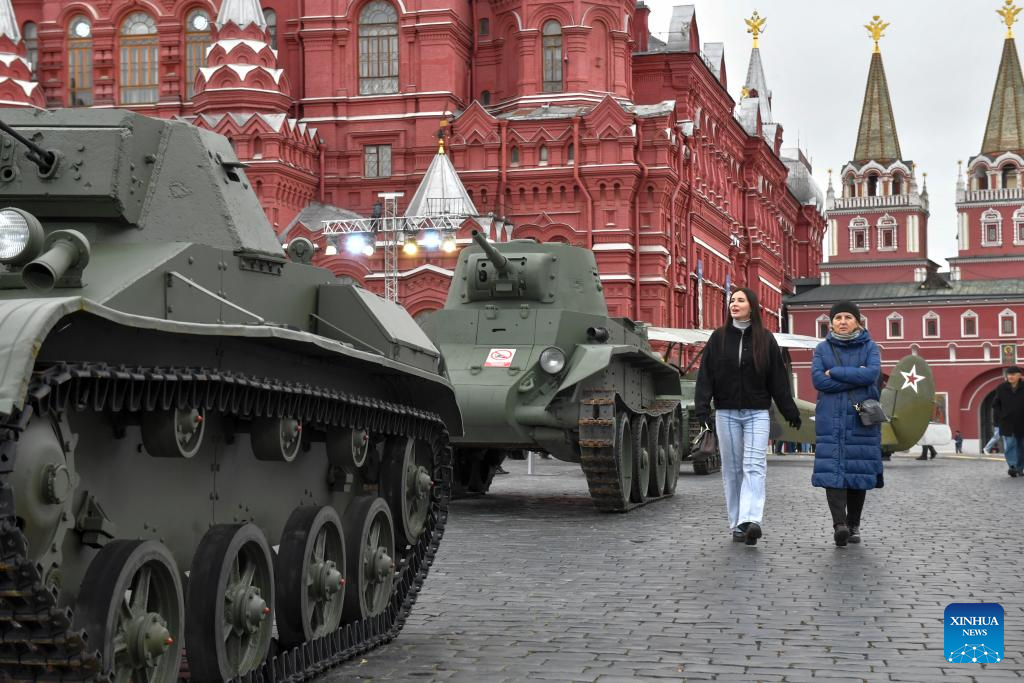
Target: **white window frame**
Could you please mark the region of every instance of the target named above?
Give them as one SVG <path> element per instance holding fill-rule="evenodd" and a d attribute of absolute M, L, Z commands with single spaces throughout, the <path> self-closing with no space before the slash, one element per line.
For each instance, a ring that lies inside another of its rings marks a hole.
<path fill-rule="evenodd" d="M 981 247 L 998 247 L 1002 246 L 1002 214 L 993 208 L 990 208 L 982 214 L 980 222 L 981 228 Z M 992 241 L 988 240 L 987 235 L 988 227 L 994 225 L 996 229 L 996 240 Z"/>
<path fill-rule="evenodd" d="M 941 338 L 941 319 L 939 315 L 933 311 L 930 311 L 922 316 L 922 338 L 931 339 Z M 936 332 L 933 336 L 927 333 L 927 323 L 932 320 L 936 322 L 935 326 Z"/>
<path fill-rule="evenodd" d="M 1017 314 L 1012 310 L 1008 308 L 1000 312 L 998 316 L 998 332 L 1000 337 L 1015 337 L 1017 334 Z M 1003 320 L 1007 318 L 1011 318 L 1013 322 L 1013 328 L 1011 332 L 1003 332 Z"/>
<path fill-rule="evenodd" d="M 885 214 L 876 224 L 877 238 L 877 247 L 878 251 L 883 251 L 890 252 L 898 250 L 898 225 L 896 220 L 889 214 Z M 883 246 L 883 231 L 891 231 L 892 239 L 892 246 Z"/>
<path fill-rule="evenodd" d="M 828 327 L 830 322 L 829 318 L 827 314 L 821 314 L 815 321 L 815 336 L 820 339 L 824 339 L 827 334 Z M 826 323 L 826 335 L 820 335 L 820 327 L 821 323 Z"/>
<path fill-rule="evenodd" d="M 1013 244 L 1016 246 L 1024 246 L 1024 206 L 1023 206 L 1013 213 L 1013 231 Z"/>
<path fill-rule="evenodd" d="M 886 328 L 885 330 L 887 339 L 904 339 L 904 320 L 903 316 L 895 312 L 886 317 Z M 900 324 L 900 333 L 898 336 L 892 334 L 891 323 L 894 320 L 898 320 Z"/>
<path fill-rule="evenodd" d="M 961 314 L 960 318 L 961 322 L 961 337 L 969 338 L 979 336 L 979 315 L 972 310 L 967 310 Z M 965 326 L 965 321 L 968 319 L 974 319 L 975 330 L 973 334 L 967 334 Z"/>
<path fill-rule="evenodd" d="M 870 251 L 870 225 L 866 219 L 858 216 L 850 221 L 848 227 L 850 238 L 850 253 L 865 253 Z M 864 241 L 863 239 L 864 247 L 862 248 L 855 247 L 855 233 L 858 231 L 863 231 Z"/>

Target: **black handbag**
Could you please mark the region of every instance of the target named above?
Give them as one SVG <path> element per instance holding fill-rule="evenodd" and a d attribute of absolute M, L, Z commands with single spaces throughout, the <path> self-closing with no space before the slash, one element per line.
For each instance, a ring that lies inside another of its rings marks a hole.
<path fill-rule="evenodd" d="M 857 413 L 861 424 L 868 427 L 885 423 L 890 421 L 879 401 L 875 399 L 868 398 L 856 403 L 851 401 L 854 409 Z M 832 350 L 838 365 L 842 364 L 834 345 L 828 344 Z"/>
<path fill-rule="evenodd" d="M 691 457 L 695 460 L 700 460 L 714 456 L 718 450 L 717 437 L 713 430 L 705 426 L 701 430 L 693 440 L 690 453 Z"/>

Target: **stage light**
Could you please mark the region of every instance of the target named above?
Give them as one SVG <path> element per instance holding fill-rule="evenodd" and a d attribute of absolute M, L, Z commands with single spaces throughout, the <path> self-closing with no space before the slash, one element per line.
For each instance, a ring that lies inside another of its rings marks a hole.
<path fill-rule="evenodd" d="M 356 233 L 351 233 L 347 236 L 345 244 L 345 249 L 348 253 L 356 255 L 363 254 L 368 246 L 372 249 L 372 236 L 367 233 L 358 232 Z"/>
<path fill-rule="evenodd" d="M 337 255 L 337 247 L 332 244 L 328 244 L 326 247 L 324 252 L 325 256 L 333 256 Z"/>
<path fill-rule="evenodd" d="M 422 235 L 418 241 L 421 246 L 427 249 L 436 249 L 440 248 L 442 240 L 438 230 L 427 230 Z"/>
<path fill-rule="evenodd" d="M 457 248 L 456 238 L 454 233 L 448 233 L 441 242 L 441 250 L 445 253 L 454 253 Z"/>

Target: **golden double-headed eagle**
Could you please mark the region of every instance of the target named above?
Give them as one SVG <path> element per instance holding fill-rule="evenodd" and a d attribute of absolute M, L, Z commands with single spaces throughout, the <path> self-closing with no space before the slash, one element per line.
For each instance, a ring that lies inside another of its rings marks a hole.
<path fill-rule="evenodd" d="M 1013 25 L 1017 20 L 1017 16 L 1023 9 L 1016 6 L 1013 0 L 1005 0 L 1004 7 L 995 11 L 1003 18 L 1007 28 L 1006 38 L 1013 38 Z"/>
<path fill-rule="evenodd" d="M 874 15 L 871 22 L 864 25 L 874 41 L 874 52 L 876 53 L 880 52 L 879 45 L 879 41 L 884 35 L 884 31 L 890 26 L 890 22 L 884 22 L 881 20 L 879 15 Z"/>
<path fill-rule="evenodd" d="M 747 32 L 753 36 L 753 47 L 758 49 L 758 39 L 760 34 L 764 32 L 764 27 L 766 23 L 766 18 L 760 16 L 755 9 L 751 18 L 744 20 L 748 27 Z"/>

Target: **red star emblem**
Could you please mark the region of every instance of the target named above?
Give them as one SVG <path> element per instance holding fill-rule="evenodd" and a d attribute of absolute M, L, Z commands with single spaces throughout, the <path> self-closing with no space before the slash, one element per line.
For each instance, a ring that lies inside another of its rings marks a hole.
<path fill-rule="evenodd" d="M 918 382 L 923 379 L 923 376 L 917 375 L 916 370 L 916 365 L 914 365 L 909 372 L 900 371 L 900 373 L 904 379 L 904 383 L 901 389 L 912 388 L 917 394 L 918 390 Z"/>

